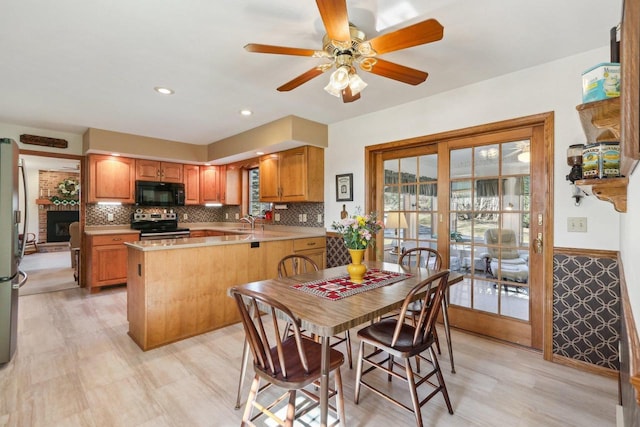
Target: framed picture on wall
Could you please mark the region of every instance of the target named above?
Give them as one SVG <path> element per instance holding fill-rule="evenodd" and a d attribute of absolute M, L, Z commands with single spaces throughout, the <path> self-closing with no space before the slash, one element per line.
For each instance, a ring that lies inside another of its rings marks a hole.
<path fill-rule="evenodd" d="M 340 175 L 336 175 L 336 201 L 353 201 L 353 174 L 342 174 Z"/>

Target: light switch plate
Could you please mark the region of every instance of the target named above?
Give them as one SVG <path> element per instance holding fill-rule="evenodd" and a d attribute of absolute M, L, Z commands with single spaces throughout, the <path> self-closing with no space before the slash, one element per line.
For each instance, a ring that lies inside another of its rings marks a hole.
<path fill-rule="evenodd" d="M 568 222 L 567 231 L 570 232 L 587 232 L 587 218 L 585 217 L 568 217 Z"/>
<path fill-rule="evenodd" d="M 110 221 L 114 221 L 114 217 L 113 213 L 108 213 L 107 216 L 107 220 Z"/>
<path fill-rule="evenodd" d="M 274 220 L 277 222 L 281 221 L 280 220 L 280 213 L 275 213 L 274 216 Z"/>

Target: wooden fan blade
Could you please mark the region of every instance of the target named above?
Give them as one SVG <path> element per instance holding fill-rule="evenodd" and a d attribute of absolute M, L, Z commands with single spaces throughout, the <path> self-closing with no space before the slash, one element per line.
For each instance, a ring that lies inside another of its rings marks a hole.
<path fill-rule="evenodd" d="M 379 54 L 395 51 L 440 40 L 443 38 L 443 27 L 436 19 L 429 19 L 387 34 L 383 34 L 368 41 L 373 49 Z"/>
<path fill-rule="evenodd" d="M 301 85 L 323 73 L 327 69 L 323 69 L 318 67 L 315 67 L 277 88 L 277 90 L 282 92 L 285 91 L 289 91 L 296 88 Z"/>
<path fill-rule="evenodd" d="M 350 44 L 351 40 L 348 16 L 346 4 L 346 0 L 316 0 L 317 5 L 325 28 L 329 39 Z"/>
<path fill-rule="evenodd" d="M 286 55 L 307 56 L 314 56 L 317 51 L 315 50 L 298 48 L 277 46 L 251 43 L 244 46 L 245 50 L 249 52 L 257 53 L 280 54 Z"/>
<path fill-rule="evenodd" d="M 413 85 L 417 85 L 425 81 L 428 77 L 428 73 L 415 69 L 404 66 L 377 58 L 376 59 L 375 65 L 372 66 L 370 70 L 364 69 L 364 70 L 377 75 L 393 79 L 405 83 Z"/>
<path fill-rule="evenodd" d="M 348 85 L 342 92 L 342 99 L 344 103 L 349 103 L 357 100 L 360 99 L 360 92 L 355 95 L 352 94 L 351 89 Z"/>

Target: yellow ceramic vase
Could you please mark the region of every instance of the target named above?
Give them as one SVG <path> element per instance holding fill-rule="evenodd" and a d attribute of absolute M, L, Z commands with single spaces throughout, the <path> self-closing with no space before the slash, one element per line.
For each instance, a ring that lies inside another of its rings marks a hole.
<path fill-rule="evenodd" d="M 347 265 L 347 270 L 350 276 L 350 280 L 354 283 L 361 284 L 364 280 L 364 276 L 367 270 L 366 265 L 362 264 L 363 256 L 364 258 L 365 249 L 348 249 L 351 255 L 352 263 Z"/>

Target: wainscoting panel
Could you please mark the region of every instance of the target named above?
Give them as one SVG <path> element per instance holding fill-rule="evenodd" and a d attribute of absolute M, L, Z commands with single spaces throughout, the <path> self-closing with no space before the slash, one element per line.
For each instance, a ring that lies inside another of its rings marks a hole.
<path fill-rule="evenodd" d="M 326 241 L 327 245 L 326 251 L 327 257 L 326 262 L 327 268 L 345 265 L 349 264 L 351 261 L 350 255 L 345 245 L 343 238 L 340 234 L 328 232 Z"/>
<path fill-rule="evenodd" d="M 615 370 L 620 370 L 618 344 L 620 337 L 621 306 L 619 265 L 615 253 L 556 248 L 554 252 L 553 279 L 553 354 Z"/>

